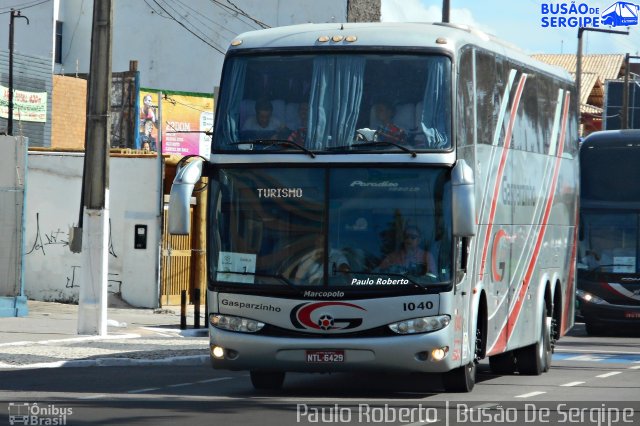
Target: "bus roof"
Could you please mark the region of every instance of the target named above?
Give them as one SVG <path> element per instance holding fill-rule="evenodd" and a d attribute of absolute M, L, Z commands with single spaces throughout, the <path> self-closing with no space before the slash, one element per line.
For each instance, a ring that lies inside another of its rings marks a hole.
<path fill-rule="evenodd" d="M 417 47 L 443 49 L 455 54 L 463 45 L 472 44 L 493 52 L 501 54 L 560 78 L 571 81 L 570 75 L 564 69 L 546 64 L 532 58 L 516 47 L 491 35 L 464 25 L 436 23 L 326 23 L 324 24 L 304 24 L 280 27 L 243 33 L 237 36 L 233 42 L 242 42 L 236 46 L 232 44 L 229 48 L 229 52 L 248 49 L 264 49 L 330 47 L 340 48 L 375 47 L 385 47 L 408 48 Z M 330 41 L 319 43 L 318 38 L 323 37 L 343 36 L 343 41 L 337 42 Z M 352 42 L 344 41 L 347 36 L 355 36 L 356 40 Z"/>
<path fill-rule="evenodd" d="M 581 149 L 584 149 L 588 147 L 614 147 L 625 146 L 632 144 L 640 145 L 640 129 L 628 129 L 626 130 L 610 130 L 593 132 L 584 139 L 581 145 Z"/>

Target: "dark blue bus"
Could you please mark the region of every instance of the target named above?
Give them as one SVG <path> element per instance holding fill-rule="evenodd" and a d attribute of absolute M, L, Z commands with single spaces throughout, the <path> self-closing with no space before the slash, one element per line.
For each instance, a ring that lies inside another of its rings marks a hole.
<path fill-rule="evenodd" d="M 583 316 L 588 334 L 602 333 L 624 324 L 640 326 L 640 241 L 639 237 L 640 219 L 640 130 L 617 130 L 591 133 L 583 142 L 580 151 L 581 183 L 581 202 L 580 213 L 577 294 L 580 312 Z"/>

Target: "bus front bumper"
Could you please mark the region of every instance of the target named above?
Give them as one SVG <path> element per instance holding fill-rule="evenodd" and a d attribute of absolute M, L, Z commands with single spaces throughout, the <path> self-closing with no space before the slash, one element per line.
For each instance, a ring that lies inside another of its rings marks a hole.
<path fill-rule="evenodd" d="M 335 372 L 358 371 L 419 372 L 430 372 L 439 373 L 448 371 L 461 365 L 461 348 L 452 348 L 449 327 L 432 333 L 383 337 L 351 338 L 297 338 L 262 336 L 253 334 L 224 331 L 210 327 L 210 354 L 212 365 L 216 369 L 239 370 L 260 370 L 292 372 Z M 308 351 L 333 351 L 344 354 L 343 360 L 336 362 L 314 362 L 307 359 Z M 443 359 L 436 361 L 432 352 L 436 349 L 444 349 L 446 354 Z"/>

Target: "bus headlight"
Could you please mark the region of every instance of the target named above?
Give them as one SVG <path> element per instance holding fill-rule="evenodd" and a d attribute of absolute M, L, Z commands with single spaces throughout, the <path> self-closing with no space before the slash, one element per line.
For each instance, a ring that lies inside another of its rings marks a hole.
<path fill-rule="evenodd" d="M 438 316 L 424 317 L 400 321 L 400 322 L 389 324 L 388 327 L 394 332 L 400 334 L 411 334 L 424 333 L 436 331 L 446 327 L 450 322 L 450 315 L 442 315 Z"/>
<path fill-rule="evenodd" d="M 606 304 L 609 302 L 607 302 L 603 299 L 597 296 L 591 294 L 582 290 L 577 290 L 576 293 L 579 298 L 585 302 L 589 303 L 598 304 Z"/>
<path fill-rule="evenodd" d="M 209 317 L 210 324 L 214 327 L 230 331 L 250 333 L 254 333 L 259 331 L 266 325 L 260 321 L 234 316 L 215 314 L 210 314 Z"/>

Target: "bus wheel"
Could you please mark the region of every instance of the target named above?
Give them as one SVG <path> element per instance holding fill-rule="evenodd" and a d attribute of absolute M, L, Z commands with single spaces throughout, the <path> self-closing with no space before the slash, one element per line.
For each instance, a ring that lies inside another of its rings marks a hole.
<path fill-rule="evenodd" d="M 471 392 L 475 386 L 476 376 L 477 364 L 481 358 L 482 344 L 484 338 L 483 333 L 483 328 L 479 325 L 482 323 L 478 320 L 477 324 L 475 344 L 474 357 L 468 364 L 445 373 L 443 377 L 443 385 L 446 391 L 451 392 Z"/>
<path fill-rule="evenodd" d="M 513 374 L 516 370 L 516 360 L 513 351 L 508 351 L 501 354 L 492 356 L 489 357 L 489 361 L 490 367 L 493 372 L 497 374 L 505 374 L 503 375 Z"/>
<path fill-rule="evenodd" d="M 591 322 L 586 322 L 585 320 L 585 328 L 587 335 L 593 336 L 597 336 L 601 334 L 603 330 L 602 329 L 601 327 Z"/>
<path fill-rule="evenodd" d="M 538 341 L 535 344 L 516 350 L 516 357 L 518 370 L 521 374 L 530 375 L 539 375 L 549 370 L 551 362 L 552 349 L 551 346 L 551 317 L 548 317 L 545 310 L 543 308 L 541 334 Z"/>
<path fill-rule="evenodd" d="M 260 390 L 276 390 L 282 388 L 285 377 L 285 372 L 274 372 L 254 371 L 250 371 L 250 377 L 251 381 L 254 388 Z"/>
<path fill-rule="evenodd" d="M 448 372 L 443 375 L 443 386 L 447 392 L 470 392 L 473 390 L 475 383 L 476 369 L 476 365 L 475 361 L 472 361 L 464 366 L 455 369 Z"/>

